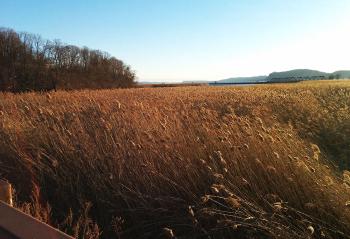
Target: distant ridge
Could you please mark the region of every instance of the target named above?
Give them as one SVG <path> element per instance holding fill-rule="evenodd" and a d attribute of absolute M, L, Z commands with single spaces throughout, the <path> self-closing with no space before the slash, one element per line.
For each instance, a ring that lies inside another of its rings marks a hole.
<path fill-rule="evenodd" d="M 332 75 L 339 75 L 342 80 L 342 78 L 345 79 L 350 79 L 350 71 L 348 70 L 340 70 L 342 71 L 337 71 L 332 73 Z"/>
<path fill-rule="evenodd" d="M 341 70 L 330 73 L 320 71 L 316 70 L 306 69 L 296 69 L 292 70 L 279 72 L 271 72 L 268 76 L 262 75 L 263 76 L 241 77 L 235 77 L 213 81 L 195 81 L 197 80 L 192 81 L 188 81 L 176 82 L 178 84 L 202 83 L 215 84 L 250 84 L 267 82 L 266 83 L 272 82 L 270 83 L 285 82 L 293 82 L 309 80 L 315 80 L 338 79 L 350 79 L 350 70 Z M 142 81 L 137 84 L 164 84 L 171 83 L 166 81 L 162 82 L 144 82 Z"/>
<path fill-rule="evenodd" d="M 292 81 L 313 80 L 317 80 L 324 79 L 328 78 L 329 74 L 328 73 L 315 70 L 303 69 L 297 69 L 293 70 L 280 72 L 274 72 L 270 74 L 269 75 L 266 80 L 269 82 L 286 82 Z"/>
<path fill-rule="evenodd" d="M 243 83 L 247 83 L 251 82 L 253 83 L 258 82 L 262 82 L 266 81 L 267 76 L 254 76 L 252 77 L 239 77 L 229 78 L 217 81 L 217 83 L 238 83 L 236 84 Z"/>
<path fill-rule="evenodd" d="M 250 83 L 269 82 L 273 83 L 282 82 L 293 82 L 309 80 L 314 80 L 337 79 L 350 79 L 350 71 L 346 70 L 336 71 L 332 73 L 329 73 L 316 70 L 306 69 L 296 69 L 292 70 L 279 72 L 273 72 L 266 76 L 242 77 L 230 78 L 212 82 L 210 83 L 230 83 L 234 84 L 245 83 Z"/>
<path fill-rule="evenodd" d="M 274 72 L 270 74 L 269 75 L 267 79 L 283 77 L 304 77 L 317 76 L 321 75 L 326 76 L 328 75 L 328 73 L 315 70 L 303 69 L 294 69 L 294 70 L 278 72 Z"/>
<path fill-rule="evenodd" d="M 315 70 L 305 69 L 297 69 L 293 70 L 280 72 L 274 72 L 270 74 L 269 75 L 266 80 L 269 82 L 291 82 L 309 80 L 316 80 L 335 79 L 345 79 L 350 78 L 350 71 L 342 70 L 344 71 L 336 71 L 332 73 L 328 73 Z"/>

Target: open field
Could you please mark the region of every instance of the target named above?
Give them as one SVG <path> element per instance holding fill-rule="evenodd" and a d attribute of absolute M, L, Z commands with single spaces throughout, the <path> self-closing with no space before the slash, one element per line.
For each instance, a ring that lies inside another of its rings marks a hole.
<path fill-rule="evenodd" d="M 0 176 L 9 180 L 16 190 L 15 201 L 18 207 L 78 238 L 211 238 L 350 238 L 350 172 L 346 171 L 350 166 L 350 81 L 324 81 L 242 87 L 184 87 L 60 92 L 43 94 L 33 93 L 20 94 L 0 93 Z"/>

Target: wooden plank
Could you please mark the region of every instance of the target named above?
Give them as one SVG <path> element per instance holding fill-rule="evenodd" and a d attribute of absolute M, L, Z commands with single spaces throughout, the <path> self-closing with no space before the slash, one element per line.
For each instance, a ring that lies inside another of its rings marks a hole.
<path fill-rule="evenodd" d="M 0 201 L 0 227 L 9 234 L 14 236 L 14 238 L 29 239 L 72 239 L 74 238 L 42 222 L 12 207 L 5 203 Z"/>
<path fill-rule="evenodd" d="M 3 239 L 21 239 L 17 237 L 8 232 L 0 227 L 0 238 Z"/>
<path fill-rule="evenodd" d="M 11 184 L 4 180 L 0 179 L 0 201 L 3 201 L 8 204 L 12 206 L 12 189 Z"/>

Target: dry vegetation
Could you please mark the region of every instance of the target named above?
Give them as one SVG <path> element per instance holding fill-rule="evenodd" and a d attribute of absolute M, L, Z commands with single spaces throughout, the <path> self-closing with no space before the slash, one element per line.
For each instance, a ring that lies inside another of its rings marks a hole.
<path fill-rule="evenodd" d="M 0 95 L 0 176 L 9 180 L 15 186 L 17 206 L 43 220 L 79 238 L 237 238 L 350 238 L 350 173 L 344 169 L 349 168 L 350 146 L 350 82 L 340 81 L 336 82 L 319 82 L 234 88 L 226 87 L 202 87 L 61 92 L 46 94 L 31 93 L 16 95 L 5 93 Z"/>

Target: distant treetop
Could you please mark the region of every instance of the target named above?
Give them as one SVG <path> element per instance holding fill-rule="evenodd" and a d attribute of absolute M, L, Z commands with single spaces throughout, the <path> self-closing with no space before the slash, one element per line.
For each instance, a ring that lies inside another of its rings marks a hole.
<path fill-rule="evenodd" d="M 108 88 L 129 87 L 133 85 L 135 80 L 135 74 L 130 67 L 120 60 L 109 55 L 108 53 L 97 50 L 92 50 L 86 47 L 81 48 L 73 45 L 65 44 L 58 40 L 44 40 L 41 36 L 24 32 L 18 33 L 11 29 L 4 28 L 0 28 L 0 91 L 10 91 L 14 92 L 51 90 L 62 89 L 77 89 L 90 88 L 95 89 Z"/>

